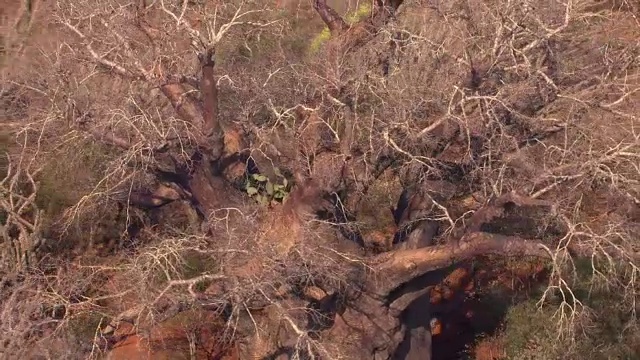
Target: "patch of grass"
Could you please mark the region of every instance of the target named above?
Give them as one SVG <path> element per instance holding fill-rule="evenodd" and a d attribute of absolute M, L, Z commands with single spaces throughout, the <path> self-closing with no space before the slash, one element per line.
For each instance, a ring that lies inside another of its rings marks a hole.
<path fill-rule="evenodd" d="M 0 180 L 6 177 L 9 170 L 9 161 L 7 156 L 10 151 L 12 140 L 12 136 L 6 133 L 0 132 Z M 0 210 L 0 225 L 5 225 L 7 218 L 7 214 L 4 210 Z M 0 60 L 1 63 L 1 57 Z"/>
<path fill-rule="evenodd" d="M 155 287 L 160 287 L 165 286 L 168 281 L 166 270 L 170 272 L 172 278 L 190 279 L 204 274 L 218 271 L 219 263 L 210 256 L 194 251 L 181 251 L 173 255 L 164 257 L 163 264 L 156 264 L 151 273 L 151 277 L 149 278 L 150 286 Z M 196 291 L 204 291 L 209 284 L 205 281 L 196 285 Z"/>
<path fill-rule="evenodd" d="M 325 43 L 331 38 L 331 34 L 329 29 L 326 26 L 317 36 L 313 38 L 310 44 L 309 48 L 309 52 L 313 54 L 317 52 L 321 47 L 324 43 Z"/>
<path fill-rule="evenodd" d="M 40 185 L 35 204 L 46 213 L 47 217 L 55 217 L 60 214 L 67 208 L 75 204 L 83 194 L 82 190 L 90 188 L 99 177 L 105 164 L 114 158 L 112 150 L 96 143 L 86 143 L 81 152 L 71 149 L 55 156 L 46 164 L 38 179 Z M 57 161 L 56 158 L 63 158 L 67 161 Z"/>
<path fill-rule="evenodd" d="M 551 318 L 553 311 L 546 308 L 542 311 L 537 308 L 535 300 L 531 300 L 509 308 L 506 317 L 504 337 L 505 350 L 509 359 L 534 359 L 536 355 L 549 356 L 550 359 L 556 358 L 553 355 L 554 344 L 556 344 L 555 335 Z"/>
<path fill-rule="evenodd" d="M 184 263 L 181 275 L 186 279 L 195 277 L 203 274 L 207 272 L 211 272 L 216 270 L 218 265 L 216 261 L 209 256 L 205 255 L 195 252 L 191 252 L 184 255 Z M 205 284 L 200 284 L 196 287 L 207 285 Z"/>
<path fill-rule="evenodd" d="M 402 190 L 399 184 L 392 178 L 388 179 L 381 179 L 373 184 L 368 191 L 366 200 L 362 201 L 358 210 L 359 220 L 363 222 L 363 230 L 370 229 L 374 229 L 378 230 L 382 229 L 393 228 L 395 225 L 393 217 L 390 211 L 390 206 L 395 206 L 398 198 Z"/>
<path fill-rule="evenodd" d="M 594 287 L 590 275 L 590 266 L 584 263 L 589 260 L 579 260 L 577 264 L 577 279 L 572 285 L 572 291 L 587 309 L 587 313 L 579 314 L 574 325 L 575 336 L 558 336 L 558 320 L 556 311 L 560 298 L 556 297 L 540 309 L 537 305 L 537 297 L 533 296 L 528 300 L 509 308 L 505 320 L 504 343 L 509 359 L 580 359 L 584 358 L 597 359 L 634 359 L 640 348 L 640 329 L 630 310 L 630 305 L 625 302 L 624 295 L 619 292 L 604 288 Z"/>
<path fill-rule="evenodd" d="M 7 42 L 6 37 L 0 34 L 0 69 L 4 68 L 6 65 L 8 56 L 7 53 Z"/>
<path fill-rule="evenodd" d="M 538 302 L 547 286 L 545 281 L 532 281 L 532 288 L 512 291 L 500 285 L 484 287 L 481 292 L 483 319 L 494 319 L 499 331 L 495 334 L 478 328 L 476 333 L 483 334 L 476 339 L 476 345 L 468 351 L 475 353 L 479 350 L 484 358 L 499 359 L 533 360 L 542 359 L 633 359 L 640 349 L 640 328 L 632 316 L 632 306 L 622 292 L 600 285 L 592 279 L 591 259 L 576 259 L 576 278 L 567 277 L 574 295 L 586 308 L 578 313 L 572 325 L 572 332 L 568 333 L 565 328 L 559 333 L 559 320 L 557 311 L 562 299 L 558 294 L 547 297 L 545 305 L 540 308 Z M 517 278 L 542 271 L 540 259 L 501 259 L 490 257 L 478 265 L 483 269 L 490 272 L 495 268 Z M 503 353 L 491 355 L 488 350 L 495 342 L 499 342 Z"/>
<path fill-rule="evenodd" d="M 94 338 L 96 332 L 99 326 L 108 323 L 108 319 L 102 314 L 95 312 L 88 312 L 71 317 L 68 322 L 67 327 L 69 335 L 73 341 L 84 349 L 81 350 L 90 351 Z"/>
<path fill-rule="evenodd" d="M 42 226 L 41 230 L 44 236 L 53 240 L 42 250 L 53 254 L 66 253 L 70 251 L 103 250 L 110 251 L 120 238 L 126 227 L 124 221 L 126 217 L 119 217 L 115 205 L 102 206 L 73 219 L 64 218 L 65 211 L 76 204 L 85 195 L 91 192 L 102 177 L 107 166 L 112 162 L 116 155 L 111 148 L 92 142 L 88 142 L 60 149 L 53 153 L 49 154 L 37 179 L 39 186 L 36 196 L 36 205 L 42 212 Z M 67 220 L 73 220 L 68 226 L 64 225 Z"/>
<path fill-rule="evenodd" d="M 7 153 L 9 152 L 11 144 L 11 135 L 4 133 L 0 133 L 0 177 L 4 178 L 7 174 L 8 168 L 9 163 L 7 157 Z"/>

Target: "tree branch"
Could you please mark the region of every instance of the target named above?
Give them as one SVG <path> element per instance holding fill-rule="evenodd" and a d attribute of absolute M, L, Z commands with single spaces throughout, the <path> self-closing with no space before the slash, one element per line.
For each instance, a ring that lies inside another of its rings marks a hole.
<path fill-rule="evenodd" d="M 391 9 L 391 10 L 395 12 L 404 1 L 405 0 L 377 0 L 377 5 L 380 7 L 387 7 Z"/>
<path fill-rule="evenodd" d="M 114 134 L 109 134 L 98 130 L 94 128 L 86 128 L 85 131 L 92 135 L 96 140 L 119 147 L 126 150 L 130 149 L 132 147 L 131 143 L 127 140 L 123 138 L 119 137 Z"/>
<path fill-rule="evenodd" d="M 215 49 L 209 49 L 206 53 L 200 56 L 200 60 L 202 68 L 202 78 L 200 84 L 200 89 L 203 100 L 203 117 L 204 122 L 202 130 L 207 145 L 211 145 L 214 156 L 221 156 L 223 151 L 224 143 L 223 139 L 224 135 L 218 119 L 218 93 L 217 84 L 214 76 L 215 56 Z"/>
<path fill-rule="evenodd" d="M 383 297 L 387 296 L 392 290 L 413 279 L 432 271 L 452 265 L 471 258 L 483 255 L 492 254 L 507 256 L 524 256 L 549 257 L 549 254 L 541 243 L 535 240 L 529 240 L 518 237 L 480 232 L 475 232 L 465 235 L 458 244 L 440 245 L 413 250 L 403 250 L 395 251 L 378 256 L 377 263 L 374 267 L 381 276 L 382 282 L 373 286 L 374 292 Z"/>
<path fill-rule="evenodd" d="M 463 230 L 466 232 L 477 232 L 481 230 L 482 225 L 488 223 L 494 219 L 503 215 L 505 210 L 511 206 L 519 206 L 517 207 L 529 206 L 552 207 L 552 205 L 548 202 L 518 195 L 514 192 L 510 192 L 495 199 L 488 205 L 476 211 L 467 222 L 467 227 Z"/>
<path fill-rule="evenodd" d="M 200 125 L 204 123 L 204 120 L 198 106 L 195 101 L 186 96 L 187 90 L 179 83 L 169 83 L 161 86 L 160 89 L 163 94 L 168 98 L 172 106 L 180 117 L 184 120 L 196 125 Z"/>
<path fill-rule="evenodd" d="M 121 76 L 125 77 L 129 77 L 140 78 L 144 76 L 140 75 L 137 76 L 133 73 L 121 65 L 110 60 L 106 59 L 98 54 L 93 48 L 89 39 L 75 26 L 68 22 L 64 21 L 61 23 L 71 30 L 79 37 L 86 42 L 85 47 L 95 62 L 103 66 Z"/>
<path fill-rule="evenodd" d="M 326 4 L 326 0 L 313 0 L 313 7 L 320 16 L 327 26 L 332 34 L 336 35 L 348 29 L 349 25 L 345 21 L 335 10 Z"/>

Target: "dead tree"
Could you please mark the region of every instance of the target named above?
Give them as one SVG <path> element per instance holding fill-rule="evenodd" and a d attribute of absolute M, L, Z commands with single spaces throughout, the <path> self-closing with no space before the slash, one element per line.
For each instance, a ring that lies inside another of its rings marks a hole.
<path fill-rule="evenodd" d="M 475 257 L 486 255 L 551 257 L 550 242 L 502 232 L 498 222 L 524 208 L 533 209 L 555 216 L 555 210 L 551 204 L 513 192 L 487 201 L 461 224 L 448 217 L 450 230 L 439 243 L 433 243 L 434 229 L 422 228 L 414 247 L 399 248 L 368 258 L 363 262 L 374 273 L 360 278 L 361 285 L 357 294 L 348 294 L 342 317 L 350 320 L 359 331 L 353 344 L 345 351 L 354 358 L 392 359 L 396 357 L 399 345 L 410 342 L 407 359 L 428 358 L 430 344 L 428 330 L 412 334 L 400 320 L 403 312 L 420 301 L 434 282 L 453 265 Z M 151 87 L 158 88 L 180 118 L 197 130 L 191 135 L 195 145 L 186 159 L 173 155 L 170 149 L 178 147 L 170 141 L 145 149 L 159 159 L 168 159 L 175 164 L 176 186 L 205 217 L 217 209 L 233 206 L 236 197 L 243 195 L 232 185 L 238 174 L 226 172 L 231 167 L 244 164 L 247 157 L 241 148 L 230 149 L 225 140 L 233 136 L 245 140 L 220 119 L 218 105 L 218 83 L 215 60 L 216 47 L 231 27 L 243 24 L 243 17 L 251 13 L 238 10 L 227 23 L 206 33 L 195 28 L 184 16 L 189 1 L 184 0 L 180 6 L 168 7 L 164 1 L 157 5 L 166 18 L 189 37 L 197 56 L 198 74 L 172 74 L 163 69 L 157 70 L 162 64 L 143 66 L 132 51 L 132 46 L 104 21 L 104 27 L 115 32 L 124 54 L 129 57 L 129 64 L 121 64 L 94 49 L 90 40 L 74 19 L 61 18 L 61 23 L 84 43 L 84 51 L 94 63 L 122 79 L 147 83 Z M 366 189 L 387 169 L 405 155 L 386 131 L 384 135 L 392 150 L 371 159 L 365 155 L 351 150 L 348 135 L 337 146 L 326 147 L 314 157 L 314 173 L 306 173 L 300 168 L 293 169 L 296 185 L 281 213 L 290 219 L 285 230 L 295 233 L 306 217 L 317 217 L 320 211 L 332 211 L 346 203 L 346 208 L 359 201 L 352 193 L 357 189 Z M 334 36 L 332 40 L 340 51 L 355 51 L 354 44 L 362 45 L 391 19 L 404 1 L 378 1 L 370 18 L 350 27 L 324 0 L 313 0 L 313 6 Z M 413 212 L 422 213 L 434 207 L 442 207 L 432 195 L 425 193 L 400 203 L 409 210 L 396 213 L 396 224 L 400 226 L 411 219 Z M 134 145 L 130 139 L 99 131 L 90 125 L 78 121 L 78 125 L 97 139 L 126 150 L 132 149 Z M 304 329 L 285 316 L 293 337 L 282 342 L 281 349 L 297 344 L 299 339 L 312 340 L 312 329 Z M 351 109 L 349 86 L 331 90 L 331 101 L 338 103 L 348 116 Z M 417 137 L 433 131 L 442 131 L 441 137 L 448 146 L 461 133 L 460 128 L 442 130 L 443 120 L 421 132 Z M 467 176 L 463 164 L 449 164 L 443 160 L 432 166 L 444 173 L 446 169 L 453 168 L 444 178 L 451 174 L 461 177 Z M 339 297 L 333 289 L 322 289 L 315 301 L 325 304 Z M 139 21 L 140 28 L 153 43 L 153 30 Z M 337 194 L 343 194 L 342 202 L 329 202 Z M 165 202 L 148 199 L 155 206 L 162 206 Z M 566 230 L 558 226 L 557 234 L 560 239 Z M 373 171 L 364 171 L 364 163 L 372 165 Z M 199 92 L 200 98 L 189 96 L 188 92 Z M 139 9 L 139 19 L 143 19 L 145 12 Z"/>
<path fill-rule="evenodd" d="M 199 71 L 197 75 L 166 74 L 164 70 L 148 70 L 136 59 L 127 40 L 120 37 L 122 47 L 133 65 L 120 64 L 97 52 L 79 26 L 70 19 L 61 19 L 62 24 L 85 43 L 85 50 L 95 63 L 119 77 L 133 81 L 141 81 L 159 89 L 173 107 L 179 117 L 197 129 L 194 135 L 195 147 L 189 155 L 189 164 L 175 166 L 177 178 L 182 179 L 175 184 L 205 216 L 219 208 L 233 206 L 233 194 L 238 192 L 232 185 L 234 179 L 225 176 L 225 169 L 246 159 L 242 155 L 225 147 L 225 136 L 230 136 L 219 116 L 215 57 L 216 47 L 230 27 L 241 24 L 244 14 L 238 11 L 228 23 L 223 25 L 215 32 L 204 33 L 193 27 L 183 15 L 188 5 L 185 0 L 180 8 L 170 8 L 161 1 L 161 10 L 178 28 L 189 36 L 198 59 Z M 456 263 L 476 256 L 493 253 L 509 256 L 527 255 L 548 256 L 547 252 L 534 240 L 481 232 L 481 225 L 490 220 L 493 213 L 502 211 L 499 204 L 478 212 L 468 227 L 458 229 L 446 244 L 407 250 L 397 250 L 382 254 L 369 260 L 376 274 L 380 274 L 382 280 L 374 277 L 366 281 L 358 298 L 346 310 L 362 322 L 363 336 L 353 355 L 368 356 L 376 354 L 375 358 L 392 358 L 401 342 L 405 339 L 406 330 L 399 321 L 400 314 L 425 291 L 402 294 L 402 289 L 413 280 Z M 330 208 L 326 200 L 333 193 L 349 193 L 350 189 L 369 186 L 393 161 L 383 161 L 375 172 L 363 177 L 359 169 L 364 159 L 362 155 L 346 153 L 339 162 L 334 162 L 330 149 L 325 153 L 327 164 L 323 168 L 323 179 L 334 179 L 330 181 L 316 180 L 298 171 L 296 175 L 297 184 L 285 206 L 285 213 L 296 218 Z M 315 0 L 313 6 L 338 41 L 348 44 L 361 44 L 389 20 L 403 1 L 379 2 L 370 18 L 350 28 L 340 16 L 322 0 Z M 78 121 L 79 125 L 97 139 L 126 150 L 133 146 L 130 140 L 112 134 L 102 133 L 84 122 Z M 135 195 L 131 200 L 140 205 L 161 206 L 170 201 Z M 170 153 L 171 143 L 155 145 L 156 157 L 170 157 L 175 164 L 177 158 Z M 409 210 L 416 211 L 427 201 L 423 198 L 412 198 L 420 203 L 412 204 Z M 428 345 L 420 344 L 413 348 L 413 353 L 429 352 Z M 409 211 L 398 215 L 398 225 L 409 220 Z M 200 93 L 200 100 L 187 95 L 190 89 Z M 335 94 L 338 100 L 348 104 L 349 98 Z M 152 30 L 145 25 L 139 25 L 143 32 L 151 34 Z M 321 165 L 324 157 L 318 156 L 316 162 Z M 344 152 L 345 146 L 337 146 L 338 152 Z M 139 19 L 144 19 L 144 12 L 139 10 Z M 359 311 L 365 313 L 366 317 L 354 314 Z M 297 329 L 298 336 L 306 330 Z M 104 21 L 104 25 L 108 30 L 110 25 Z M 420 336 L 428 339 L 424 331 Z"/>

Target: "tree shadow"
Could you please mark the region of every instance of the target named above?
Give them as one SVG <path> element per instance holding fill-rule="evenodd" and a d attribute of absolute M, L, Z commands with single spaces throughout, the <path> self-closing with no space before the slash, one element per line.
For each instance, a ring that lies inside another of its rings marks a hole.
<path fill-rule="evenodd" d="M 431 360 L 446 360 L 471 359 L 469 352 L 480 336 L 492 336 L 502 329 L 509 309 L 517 304 L 540 294 L 534 285 L 545 277 L 545 272 L 525 278 L 515 277 L 509 280 L 504 279 L 505 272 L 483 258 L 473 262 L 467 262 L 428 273 L 400 287 L 389 295 L 388 304 L 406 294 L 415 292 L 428 287 L 433 288 L 412 301 L 402 313 L 400 321 L 406 328 L 405 338 L 396 350 L 393 359 L 404 360 L 421 358 L 431 348 Z M 468 278 L 456 284 L 451 275 L 460 270 L 469 271 Z M 506 281 L 512 281 L 518 284 L 512 290 L 507 286 Z M 490 285 L 499 278 L 503 279 L 498 285 Z M 439 299 L 439 294 L 445 294 Z"/>

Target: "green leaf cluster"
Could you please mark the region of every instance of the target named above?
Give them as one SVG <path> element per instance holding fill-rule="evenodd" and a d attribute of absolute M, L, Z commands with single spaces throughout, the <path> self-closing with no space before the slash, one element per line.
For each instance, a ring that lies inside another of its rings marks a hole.
<path fill-rule="evenodd" d="M 370 4 L 365 2 L 356 9 L 350 12 L 345 15 L 344 19 L 347 24 L 352 25 L 356 23 L 370 15 L 372 9 Z M 324 43 L 326 43 L 331 37 L 329 29 L 325 26 L 321 32 L 312 39 L 309 48 L 310 53 L 316 53 Z"/>
<path fill-rule="evenodd" d="M 274 172 L 281 181 L 273 182 L 266 176 L 260 173 L 249 176 L 245 186 L 245 190 L 249 196 L 253 197 L 256 201 L 262 205 L 268 205 L 275 201 L 280 203 L 284 201 L 288 195 L 290 190 L 290 185 L 287 179 L 283 176 L 278 168 L 274 168 Z"/>

